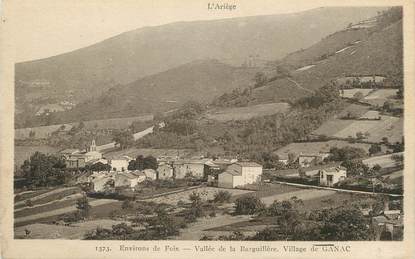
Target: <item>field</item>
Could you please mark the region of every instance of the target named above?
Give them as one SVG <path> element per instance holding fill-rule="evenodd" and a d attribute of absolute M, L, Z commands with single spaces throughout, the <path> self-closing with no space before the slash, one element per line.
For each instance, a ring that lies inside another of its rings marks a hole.
<path fill-rule="evenodd" d="M 182 201 L 186 203 L 190 202 L 189 197 L 190 194 L 194 192 L 200 194 L 201 198 L 206 201 L 208 200 L 212 200 L 217 192 L 222 191 L 220 190 L 231 192 L 232 196 L 250 193 L 254 192 L 252 191 L 247 190 L 231 189 L 227 189 L 211 187 L 202 187 L 200 188 L 194 189 L 181 192 L 167 195 L 164 196 L 151 199 L 147 199 L 146 201 L 152 201 L 158 203 L 164 203 L 174 205 L 176 205 L 178 201 Z"/>
<path fill-rule="evenodd" d="M 378 89 L 371 93 L 362 100 L 363 101 L 368 103 L 372 105 L 377 105 L 381 106 L 383 105 L 385 101 L 394 102 L 400 101 L 396 99 L 394 99 L 395 95 L 396 97 L 397 89 Z"/>
<path fill-rule="evenodd" d="M 45 224 L 37 223 L 20 227 L 15 228 L 15 238 L 24 238 L 26 230 L 30 231 L 30 238 L 33 239 L 82 239 L 86 233 L 95 229 L 98 227 L 107 228 L 111 228 L 113 225 L 123 223 L 128 223 L 128 222 L 105 219 L 99 220 L 94 220 L 72 224 L 69 226 L 49 224 Z"/>
<path fill-rule="evenodd" d="M 389 155 L 376 156 L 363 160 L 364 163 L 371 167 L 377 164 L 381 166 L 383 168 L 389 167 L 393 167 L 395 166 L 395 162 L 392 158 L 393 155 L 403 155 L 403 153 L 401 151 L 400 153 L 388 154 Z"/>
<path fill-rule="evenodd" d="M 341 90 L 340 96 L 346 98 L 353 98 L 355 94 L 361 92 L 364 97 L 368 95 L 369 93 L 373 91 L 373 89 L 367 89 L 356 88 L 352 89 L 347 89 Z"/>
<path fill-rule="evenodd" d="M 390 116 L 381 116 L 381 120 L 377 121 L 354 121 L 349 125 L 342 130 L 339 131 L 333 135 L 334 137 L 345 138 L 349 136 L 356 136 L 356 133 L 361 132 L 369 132 L 370 136 L 368 137 L 368 141 L 376 142 L 380 142 L 383 137 L 388 137 L 389 141 L 392 142 L 401 141 L 403 134 L 403 120 L 404 119 Z"/>
<path fill-rule="evenodd" d="M 138 121 L 145 122 L 153 120 L 153 115 L 146 115 L 142 116 L 130 117 L 123 118 L 119 118 L 96 120 L 84 121 L 84 124 L 87 129 L 92 129 L 96 128 L 101 129 L 124 129 L 130 126 L 132 122 Z M 41 126 L 40 127 L 26 128 L 15 129 L 15 139 L 23 139 L 28 138 L 31 131 L 35 132 L 34 138 L 37 139 L 46 138 L 53 132 L 59 129 L 62 124 L 57 125 Z M 73 122 L 75 123 L 64 124 L 66 129 L 70 129 L 74 126 L 78 125 L 79 122 Z"/>
<path fill-rule="evenodd" d="M 382 137 L 387 137 L 390 142 L 396 142 L 402 140 L 403 132 L 403 119 L 401 118 L 390 116 L 381 116 L 381 120 L 372 121 L 364 120 L 344 120 L 334 119 L 329 121 L 325 123 L 312 134 L 330 136 L 340 138 L 356 137 L 356 133 L 360 132 L 364 133 L 368 131 L 370 135 L 366 141 L 375 142 L 381 142 Z"/>
<path fill-rule="evenodd" d="M 363 149 L 367 152 L 370 147 L 370 144 L 360 143 L 356 143 L 352 144 L 346 141 L 338 140 L 329 140 L 331 141 L 315 142 L 293 143 L 281 148 L 274 152 L 276 154 L 281 158 L 287 158 L 289 153 L 299 154 L 301 153 L 306 154 L 322 152 L 329 152 L 331 148 L 335 147 L 339 148 L 347 146 L 352 146 Z"/>
<path fill-rule="evenodd" d="M 282 112 L 286 112 L 289 108 L 289 103 L 270 103 L 268 104 L 260 104 L 246 107 L 230 108 L 225 109 L 218 111 L 212 111 L 206 114 L 206 118 L 219 121 L 242 120 L 247 120 L 257 116 L 263 116 L 270 115 Z"/>
<path fill-rule="evenodd" d="M 397 89 L 379 89 L 374 91 L 365 97 L 364 100 L 381 99 L 387 99 L 395 97 L 397 92 Z"/>
<path fill-rule="evenodd" d="M 54 153 L 58 151 L 58 149 L 50 146 L 44 145 L 40 145 L 42 146 L 15 146 L 14 149 L 14 161 L 15 165 L 19 167 L 23 164 L 24 160 L 29 159 L 31 155 L 37 151 L 44 153 Z"/>

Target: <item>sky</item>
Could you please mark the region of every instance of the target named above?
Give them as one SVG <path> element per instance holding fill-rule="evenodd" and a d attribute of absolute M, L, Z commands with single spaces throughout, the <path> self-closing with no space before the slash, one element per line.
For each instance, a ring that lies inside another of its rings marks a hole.
<path fill-rule="evenodd" d="M 60 54 L 88 46 L 123 32 L 146 26 L 154 26 L 179 21 L 208 20 L 235 17 L 297 12 L 318 7 L 309 2 L 301 5 L 297 3 L 291 4 L 286 0 L 283 5 L 281 0 L 267 0 L 257 1 L 241 0 L 219 1 L 207 0 L 203 1 L 197 0 L 155 0 L 151 1 L 135 0 L 82 0 L 42 0 L 30 1 L 15 0 L 4 7 L 3 19 L 13 28 L 13 43 L 15 47 L 15 60 L 18 62 L 38 59 Z M 228 3 L 237 5 L 236 10 L 231 11 L 227 10 L 208 11 L 207 6 L 208 2 L 217 3 Z"/>

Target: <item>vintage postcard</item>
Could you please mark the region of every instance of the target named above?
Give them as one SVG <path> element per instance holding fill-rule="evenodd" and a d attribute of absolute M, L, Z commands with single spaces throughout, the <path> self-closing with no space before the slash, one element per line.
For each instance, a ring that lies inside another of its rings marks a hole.
<path fill-rule="evenodd" d="M 414 223 L 414 105 L 414 1 L 303 1 L 193 0 L 121 1 L 5 0 L 1 3 L 0 52 L 1 67 L 0 110 L 1 258 L 213 258 L 414 258 Z"/>

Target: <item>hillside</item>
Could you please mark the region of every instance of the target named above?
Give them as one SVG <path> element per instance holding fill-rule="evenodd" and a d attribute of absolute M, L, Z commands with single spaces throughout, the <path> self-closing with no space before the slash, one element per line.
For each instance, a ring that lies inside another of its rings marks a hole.
<path fill-rule="evenodd" d="M 348 24 L 373 16 L 382 8 L 369 7 L 365 8 L 344 7 L 340 8 L 332 7 L 315 9 L 299 13 L 248 17 L 208 21 L 180 22 L 159 26 L 142 28 L 124 33 L 91 46 L 68 53 L 48 58 L 16 64 L 16 110 L 21 114 L 34 112 L 43 103 L 50 103 L 64 100 L 78 103 L 117 85 L 130 83 L 142 77 L 158 73 L 196 60 L 215 58 L 233 65 L 241 65 L 251 56 L 255 56 L 258 63 L 281 58 L 292 51 L 308 47 L 322 38 L 344 27 Z"/>
<path fill-rule="evenodd" d="M 290 67 L 290 77 L 272 80 L 263 86 L 252 90 L 252 103 L 260 103 L 273 101 L 290 100 L 306 95 L 327 83 L 338 78 L 346 76 L 377 75 L 385 76 L 389 80 L 393 82 L 399 82 L 391 86 L 396 87 L 400 87 L 402 82 L 403 70 L 403 57 L 402 20 L 399 20 L 381 28 L 371 29 L 364 28 L 358 29 L 353 28 L 337 32 L 327 37 L 320 42 L 305 50 L 291 54 L 277 63 Z"/>
<path fill-rule="evenodd" d="M 247 87 L 251 82 L 254 75 L 258 70 L 254 68 L 240 68 L 227 65 L 216 60 L 202 60 L 192 62 L 154 75 L 145 77 L 134 82 L 120 87 L 115 87 L 108 90 L 99 95 L 79 104 L 71 111 L 53 113 L 52 120 L 60 123 L 65 122 L 84 120 L 122 117 L 161 112 L 165 112 L 179 107 L 185 102 L 191 100 L 206 103 L 211 101 L 217 96 L 238 87 Z"/>

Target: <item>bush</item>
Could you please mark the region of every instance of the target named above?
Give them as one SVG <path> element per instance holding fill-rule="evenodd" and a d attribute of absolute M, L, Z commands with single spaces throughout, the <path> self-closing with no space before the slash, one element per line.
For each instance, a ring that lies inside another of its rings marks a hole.
<path fill-rule="evenodd" d="M 215 193 L 214 198 L 213 202 L 214 201 L 216 203 L 220 203 L 229 202 L 231 198 L 231 193 L 227 191 L 222 191 L 222 190 L 220 191 Z"/>
<path fill-rule="evenodd" d="M 248 196 L 243 196 L 237 199 L 236 202 L 235 214 L 238 215 L 250 215 L 258 213 L 264 210 L 265 209 L 265 205 L 264 204 L 258 197 L 250 195 L 246 195 Z"/>
<path fill-rule="evenodd" d="M 122 205 L 122 209 L 125 210 L 133 208 L 134 206 L 133 201 L 132 203 L 131 199 L 127 199 L 123 201 Z"/>

